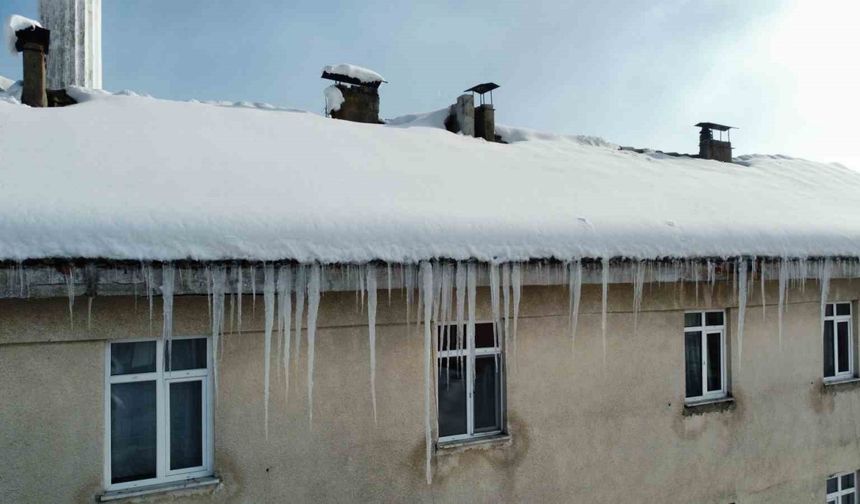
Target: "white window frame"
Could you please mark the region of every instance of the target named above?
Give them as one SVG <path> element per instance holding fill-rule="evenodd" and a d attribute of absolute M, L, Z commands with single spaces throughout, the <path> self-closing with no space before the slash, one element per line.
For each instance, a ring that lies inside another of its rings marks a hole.
<path fill-rule="evenodd" d="M 443 372 L 439 363 L 442 359 L 449 358 L 453 362 L 462 357 L 466 372 L 466 409 L 467 419 L 466 424 L 467 432 L 463 434 L 439 437 L 437 442 L 444 443 L 496 436 L 504 432 L 506 406 L 505 401 L 505 376 L 504 353 L 501 347 L 503 343 L 502 330 L 501 324 L 496 324 L 497 338 L 498 345 L 493 347 L 475 348 L 475 330 L 469 330 L 469 324 L 463 324 L 466 333 L 464 342 L 467 348 L 439 351 L 438 348 L 442 346 L 441 335 L 445 327 L 456 327 L 457 324 L 440 325 L 438 327 L 440 341 L 437 345 L 436 369 L 437 375 L 436 381 L 437 385 L 437 420 L 439 413 L 438 407 L 439 401 L 439 389 L 438 385 L 439 373 Z M 475 359 L 478 357 L 498 355 L 497 369 L 499 375 L 499 429 L 476 433 L 474 426 L 474 397 Z M 492 321 L 476 321 L 474 325 L 487 324 L 492 324 Z"/>
<path fill-rule="evenodd" d="M 854 495 L 854 501 L 857 502 L 857 476 L 856 472 L 850 471 L 841 473 L 834 474 L 827 477 L 826 480 L 829 480 L 833 478 L 837 478 L 837 491 L 832 493 L 826 493 L 825 503 L 841 504 L 841 497 L 849 495 Z M 853 473 L 854 477 L 854 486 L 850 489 L 842 489 L 842 477 Z M 825 484 L 825 493 L 826 491 L 826 482 Z"/>
<path fill-rule="evenodd" d="M 699 314 L 701 318 L 701 325 L 689 327 L 684 322 L 684 357 L 683 361 L 684 371 L 684 386 L 685 403 L 692 404 L 727 398 L 728 392 L 727 360 L 726 327 L 727 315 L 725 310 L 695 310 L 685 312 L 685 316 L 689 314 Z M 690 332 L 700 332 L 702 356 L 701 368 L 702 396 L 687 397 L 686 384 L 686 335 Z M 721 384 L 718 390 L 709 391 L 707 381 L 708 358 L 707 353 L 707 334 L 716 332 L 720 334 L 721 361 L 720 365 L 721 373 Z M 706 316 L 710 313 L 721 313 L 723 325 L 706 325 Z"/>
<path fill-rule="evenodd" d="M 855 378 L 854 353 L 853 314 L 853 303 L 845 301 L 826 303 L 825 309 L 831 306 L 833 315 L 829 316 L 825 315 L 824 322 L 831 321 L 834 327 L 833 332 L 834 358 L 834 376 L 823 378 L 827 382 L 834 382 Z M 838 344 L 838 325 L 842 323 L 847 323 L 848 329 L 848 371 L 838 372 L 839 353 Z M 849 305 L 849 315 L 837 315 L 837 305 Z M 821 328 L 823 339 L 824 324 Z M 824 372 L 822 365 L 822 373 Z"/>
<path fill-rule="evenodd" d="M 110 341 L 105 345 L 104 444 L 105 449 L 104 464 L 104 483 L 107 491 L 122 490 L 175 482 L 212 475 L 214 455 L 213 400 L 212 345 L 211 338 L 206 336 L 180 336 L 171 340 L 194 339 L 206 339 L 207 368 L 177 371 L 164 371 L 164 340 L 160 338 L 139 338 Z M 111 384 L 139 382 L 156 381 L 157 454 L 156 459 L 156 477 L 152 478 L 113 484 L 111 470 Z M 196 467 L 170 470 L 169 408 L 170 408 L 168 393 L 170 384 L 189 381 L 202 381 L 203 421 L 203 445 L 202 449 L 203 465 Z M 156 372 L 111 376 L 111 348 L 113 344 L 143 342 L 156 341 Z"/>

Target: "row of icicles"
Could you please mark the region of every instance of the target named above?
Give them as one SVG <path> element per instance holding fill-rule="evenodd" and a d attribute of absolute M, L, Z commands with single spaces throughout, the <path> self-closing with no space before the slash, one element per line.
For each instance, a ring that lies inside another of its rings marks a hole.
<path fill-rule="evenodd" d="M 337 270 L 340 274 L 338 290 L 354 290 L 367 310 L 369 347 L 370 393 L 374 423 L 377 419 L 376 390 L 376 317 L 380 280 L 384 279 L 390 303 L 392 289 L 404 289 L 406 297 L 406 324 L 408 328 L 417 290 L 417 324 L 424 323 L 424 416 L 427 482 L 431 483 L 432 426 L 434 347 L 438 349 L 438 327 L 453 324 L 466 328 L 466 334 L 474 334 L 477 286 L 489 285 L 496 345 L 510 350 L 515 360 L 517 351 L 517 332 L 522 284 L 567 285 L 569 293 L 569 321 L 571 345 L 575 345 L 583 281 L 601 284 L 601 330 L 604 365 L 606 361 L 607 300 L 610 282 L 633 284 L 634 332 L 636 327 L 645 284 L 653 282 L 673 282 L 682 279 L 693 282 L 698 303 L 700 284 L 712 292 L 717 279 L 731 280 L 738 311 L 736 336 L 740 363 L 742 354 L 746 305 L 759 277 L 762 307 L 765 307 L 765 278 L 779 279 L 778 332 L 781 346 L 786 298 L 789 285 L 804 288 L 807 278 L 817 279 L 820 287 L 822 325 L 831 276 L 860 278 L 860 263 L 854 259 L 766 259 L 742 258 L 733 260 L 621 261 L 611 263 L 607 260 L 486 264 L 474 262 L 426 261 L 416 265 L 369 264 L 356 265 L 286 264 L 264 263 L 260 266 L 210 265 L 205 267 L 205 279 L 211 325 L 215 395 L 218 389 L 218 366 L 225 327 L 225 299 L 229 294 L 231 321 L 234 308 L 240 334 L 242 325 L 242 295 L 246 283 L 250 284 L 250 294 L 256 301 L 258 269 L 262 269 L 262 292 L 264 308 L 264 423 L 267 438 L 273 336 L 277 335 L 277 353 L 285 380 L 285 402 L 288 398 L 291 360 L 295 361 L 301 351 L 302 321 L 306 316 L 308 416 L 313 421 L 314 355 L 320 297 L 326 286 L 337 284 Z M 178 277 L 193 276 L 193 272 L 166 262 L 161 265 L 161 286 L 157 285 L 154 265 L 144 262 L 139 269 L 139 280 L 144 284 L 152 319 L 153 293 L 159 288 L 163 299 L 163 337 L 170 341 L 173 329 L 173 299 Z M 75 270 L 71 267 L 64 276 L 68 294 L 70 318 L 75 298 Z M 29 289 L 24 266 L 19 266 L 16 276 L 7 274 L 10 282 L 17 276 L 22 297 Z"/>

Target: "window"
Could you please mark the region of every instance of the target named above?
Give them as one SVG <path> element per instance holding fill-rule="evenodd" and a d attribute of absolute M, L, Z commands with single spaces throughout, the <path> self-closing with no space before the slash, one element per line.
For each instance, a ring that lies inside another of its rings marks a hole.
<path fill-rule="evenodd" d="M 829 476 L 826 483 L 826 504 L 855 504 L 856 500 L 855 477 L 855 473 L 851 472 Z"/>
<path fill-rule="evenodd" d="M 208 337 L 174 338 L 170 349 L 159 339 L 112 342 L 106 348 L 105 476 L 107 488 L 115 490 L 175 481 L 210 475 L 212 466 L 211 351 Z"/>
<path fill-rule="evenodd" d="M 439 435 L 439 441 L 450 441 L 489 436 L 501 433 L 503 429 L 503 377 L 504 369 L 500 335 L 495 335 L 492 323 L 475 324 L 474 334 L 469 334 L 465 326 L 448 325 L 439 328 L 438 375 L 437 383 Z"/>
<path fill-rule="evenodd" d="M 825 313 L 823 333 L 824 361 L 824 380 L 838 380 L 854 377 L 853 338 L 851 324 L 851 303 L 830 303 L 825 306 Z"/>
<path fill-rule="evenodd" d="M 700 311 L 685 313 L 685 327 L 684 331 L 685 349 L 686 402 L 706 401 L 726 397 L 727 393 L 726 365 L 725 356 L 726 343 L 725 334 L 725 315 L 723 311 Z"/>

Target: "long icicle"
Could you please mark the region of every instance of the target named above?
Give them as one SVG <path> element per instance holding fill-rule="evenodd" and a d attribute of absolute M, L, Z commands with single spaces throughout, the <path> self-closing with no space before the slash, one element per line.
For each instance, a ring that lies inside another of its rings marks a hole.
<path fill-rule="evenodd" d="M 832 261 L 829 257 L 819 264 L 819 270 L 818 274 L 820 287 L 820 333 L 823 334 L 826 314 L 826 307 L 829 295 L 830 283 L 832 272 Z"/>
<path fill-rule="evenodd" d="M 308 346 L 307 353 L 308 367 L 307 372 L 309 424 L 312 426 L 313 416 L 313 401 L 314 367 L 315 339 L 318 309 L 320 300 L 320 293 L 321 275 L 320 266 L 316 263 L 311 266 L 310 276 L 307 284 L 308 294 L 308 306 L 307 329 Z"/>
<path fill-rule="evenodd" d="M 609 267 L 609 258 L 605 256 L 602 260 L 602 294 L 601 317 L 601 329 L 603 348 L 603 363 L 605 371 L 607 356 L 607 315 L 608 293 Z"/>
<path fill-rule="evenodd" d="M 785 301 L 787 284 L 789 269 L 788 259 L 782 257 L 779 262 L 779 279 L 778 318 L 778 341 L 780 350 L 782 349 L 783 335 L 783 321 L 785 310 Z"/>
<path fill-rule="evenodd" d="M 280 326 L 278 330 L 282 333 L 283 343 L 282 365 L 284 376 L 284 393 L 285 411 L 288 404 L 290 384 L 290 365 L 291 343 L 291 331 L 292 327 L 291 312 L 292 270 L 291 266 L 281 266 L 279 269 L 277 286 L 279 310 L 280 314 L 278 318 Z"/>
<path fill-rule="evenodd" d="M 431 413 L 431 394 L 432 382 L 431 371 L 432 349 L 432 320 L 431 322 L 433 295 L 433 273 L 431 264 L 425 261 L 421 263 L 421 270 L 424 310 L 424 379 L 425 383 L 424 398 L 425 455 L 425 469 L 427 485 L 432 484 L 432 448 Z M 470 263 L 469 268 L 470 278 L 472 275 L 474 266 Z"/>
<path fill-rule="evenodd" d="M 264 288 L 263 292 L 264 296 L 265 323 L 264 328 L 264 426 L 266 440 L 268 439 L 269 421 L 268 423 L 269 409 L 270 385 L 271 351 L 274 320 L 275 300 L 275 271 L 272 263 L 264 265 Z"/>
<path fill-rule="evenodd" d="M 224 313 L 224 298 L 226 287 L 226 270 L 225 266 L 221 265 L 216 267 L 212 273 L 212 315 L 211 319 L 212 335 L 213 367 L 213 376 L 215 396 L 217 401 L 219 385 L 218 374 L 219 364 L 219 342 L 223 327 Z"/>
<path fill-rule="evenodd" d="M 504 319 L 503 331 L 504 339 L 504 346 L 503 350 L 507 352 L 510 341 L 510 326 L 511 276 L 511 268 L 509 263 L 503 264 L 502 275 L 503 309 Z"/>
<path fill-rule="evenodd" d="M 575 343 L 579 317 L 581 298 L 582 276 L 582 264 L 580 260 L 575 260 L 569 264 L 570 271 L 569 274 L 569 319 L 572 356 L 575 352 Z"/>
<path fill-rule="evenodd" d="M 738 282 L 738 311 L 737 330 L 738 352 L 738 368 L 740 372 L 742 365 L 743 341 L 745 322 L 745 315 L 747 304 L 749 285 L 748 281 L 747 264 L 746 260 L 742 258 L 738 260 L 738 271 L 739 275 Z"/>
<path fill-rule="evenodd" d="M 372 405 L 374 424 L 377 425 L 377 408 L 376 385 L 376 323 L 377 301 L 377 279 L 375 266 L 369 263 L 366 267 L 366 280 L 365 285 L 367 290 L 368 310 L 368 328 L 369 340 L 370 362 L 370 376 Z"/>
<path fill-rule="evenodd" d="M 493 325 L 494 347 L 500 349 L 500 338 L 499 340 L 500 330 L 499 324 L 500 318 L 500 298 L 499 294 L 500 284 L 500 276 L 498 264 L 492 263 L 489 268 L 491 296 L 491 307 L 493 318 Z M 499 352 L 494 352 L 496 371 L 498 372 L 500 368 L 498 360 Z"/>
<path fill-rule="evenodd" d="M 515 369 L 518 369 L 518 351 L 517 347 L 518 343 L 518 324 L 522 285 L 521 278 L 521 263 L 516 263 L 512 265 L 511 275 L 513 302 L 513 310 L 512 335 L 514 355 L 514 365 Z"/>
<path fill-rule="evenodd" d="M 465 316 L 466 283 L 467 271 L 466 263 L 458 262 L 456 266 L 455 278 L 456 290 L 456 320 L 457 328 L 455 333 L 457 338 L 456 345 L 456 349 L 465 349 L 464 340 Z M 458 369 L 462 369 L 462 357 L 458 357 Z"/>
<path fill-rule="evenodd" d="M 765 321 L 766 319 L 766 297 L 765 286 L 766 278 L 765 280 L 766 263 L 764 258 L 762 258 L 760 268 L 760 286 L 761 294 L 762 316 L 762 320 Z"/>
<path fill-rule="evenodd" d="M 161 287 L 163 311 L 163 320 L 162 337 L 165 348 L 167 348 L 167 369 L 172 369 L 172 342 L 173 320 L 174 289 L 175 283 L 175 269 L 172 263 L 166 263 L 162 265 L 162 283 Z"/>
<path fill-rule="evenodd" d="M 645 269 L 643 261 L 636 261 L 635 266 L 633 292 L 634 327 L 634 335 L 638 334 L 638 320 L 641 307 L 645 274 Z M 698 268 L 694 265 L 696 273 L 696 301 L 698 304 Z"/>
<path fill-rule="evenodd" d="M 66 286 L 68 301 L 68 306 L 70 325 L 73 330 L 74 326 L 74 309 L 73 311 L 75 296 L 74 267 L 70 265 L 67 273 L 65 276 Z M 151 310 L 150 312 L 150 322 L 151 320 Z"/>
<path fill-rule="evenodd" d="M 294 357 L 298 374 L 298 360 L 301 352 L 302 326 L 304 313 L 305 295 L 307 287 L 307 268 L 303 265 L 297 266 L 295 291 L 296 295 L 296 316 L 295 321 L 296 335 L 295 352 Z"/>

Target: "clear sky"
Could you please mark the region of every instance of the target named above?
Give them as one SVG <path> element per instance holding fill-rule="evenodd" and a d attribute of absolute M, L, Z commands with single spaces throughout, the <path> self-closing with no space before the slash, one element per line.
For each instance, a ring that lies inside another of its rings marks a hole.
<path fill-rule="evenodd" d="M 825 161 L 837 161 L 860 170 L 860 133 L 855 123 L 860 114 L 860 2 L 853 0 L 660 0 L 399 1 L 391 0 L 339 1 L 271 0 L 103 0 L 104 86 L 110 90 L 129 89 L 163 98 L 259 101 L 322 112 L 324 82 L 318 77 L 325 64 L 352 63 L 376 70 L 391 82 L 381 87 L 381 116 L 388 117 L 437 109 L 452 103 L 461 91 L 479 82 L 494 81 L 502 86 L 495 94 L 497 122 L 562 133 L 597 135 L 620 144 L 683 152 L 697 152 L 696 121 L 711 121 L 741 127 L 732 137 L 736 153 L 779 153 Z M 37 0 L 1 0 L 0 17 L 15 13 L 37 18 Z M 20 57 L 6 53 L 0 56 L 0 75 L 20 78 Z"/>

